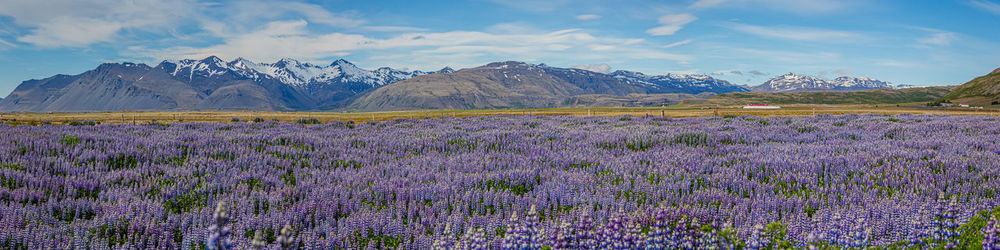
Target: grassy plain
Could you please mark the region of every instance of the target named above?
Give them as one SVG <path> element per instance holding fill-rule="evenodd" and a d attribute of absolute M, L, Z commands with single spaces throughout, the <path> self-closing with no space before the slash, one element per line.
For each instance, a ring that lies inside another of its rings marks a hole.
<path fill-rule="evenodd" d="M 1000 115 L 1000 109 L 975 110 L 955 108 L 951 109 L 933 109 L 908 106 L 913 104 L 891 105 L 784 105 L 779 110 L 745 110 L 739 107 L 721 107 L 717 108 L 701 106 L 678 105 L 661 107 L 627 107 L 619 108 L 601 107 L 579 108 L 523 109 L 448 110 L 369 112 L 352 113 L 346 112 L 284 112 L 262 111 L 189 111 L 167 112 L 104 112 L 80 113 L 0 113 L 0 122 L 11 124 L 41 124 L 47 122 L 54 124 L 65 124 L 77 121 L 94 121 L 106 124 L 141 124 L 153 121 L 161 123 L 196 122 L 232 122 L 234 118 L 244 122 L 260 118 L 264 120 L 276 119 L 281 121 L 292 122 L 302 119 L 315 118 L 322 122 L 335 121 L 352 121 L 361 122 L 375 120 L 388 120 L 400 118 L 413 119 L 439 117 L 458 117 L 496 115 L 562 115 L 585 116 L 616 116 L 625 115 L 640 116 L 689 117 L 714 116 L 736 116 L 747 115 L 767 117 L 774 116 L 807 116 L 817 114 L 835 114 L 862 113 L 889 114 L 935 114 L 958 115 Z"/>

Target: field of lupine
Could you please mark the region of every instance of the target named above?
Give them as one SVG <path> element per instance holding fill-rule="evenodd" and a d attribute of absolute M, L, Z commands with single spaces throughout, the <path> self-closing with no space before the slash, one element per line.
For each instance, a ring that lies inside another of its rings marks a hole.
<path fill-rule="evenodd" d="M 494 116 L 455 118 L 405 119 L 366 123 L 257 122 L 121 125 L 0 126 L 0 248 L 52 249 L 85 248 L 174 249 L 178 248 L 425 249 L 594 249 L 741 249 L 829 247 L 889 247 L 998 249 L 1000 226 L 1000 119 L 980 116 L 854 115 L 811 117 L 712 117 L 676 119 L 652 117 Z"/>

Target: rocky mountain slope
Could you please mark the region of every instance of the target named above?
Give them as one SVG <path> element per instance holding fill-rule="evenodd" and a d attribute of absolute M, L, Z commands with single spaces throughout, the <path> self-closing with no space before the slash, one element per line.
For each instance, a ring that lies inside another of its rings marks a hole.
<path fill-rule="evenodd" d="M 143 64 L 125 63 L 108 63 L 78 75 L 59 75 L 39 80 L 25 81 L 0 102 L 0 112 L 73 112 L 139 110 L 315 110 L 339 108 L 366 91 L 402 80 L 436 72 L 404 71 L 384 67 L 373 70 L 362 69 L 344 60 L 339 60 L 327 66 L 320 66 L 289 59 L 283 59 L 274 63 L 256 63 L 241 58 L 228 62 L 212 56 L 201 60 L 165 61 L 154 67 Z M 453 71 L 447 67 L 442 72 Z"/>
<path fill-rule="evenodd" d="M 581 95 L 606 95 L 623 96 L 634 94 L 691 93 L 712 92 L 722 93 L 748 90 L 724 81 L 705 76 L 673 75 L 651 76 L 635 72 L 620 71 L 607 74 L 578 69 L 562 68 L 508 61 L 494 63 L 450 73 L 419 76 L 376 89 L 353 102 L 347 109 L 364 111 L 385 110 L 439 109 L 523 108 L 534 108 L 557 107 L 573 103 L 573 97 Z"/>
<path fill-rule="evenodd" d="M 889 88 L 896 88 L 893 84 L 886 82 L 865 77 L 839 77 L 832 80 L 827 80 L 809 76 L 788 73 L 770 80 L 761 85 L 755 86 L 751 88 L 752 91 L 767 92 L 798 92 L 821 91 L 858 91 Z"/>
<path fill-rule="evenodd" d="M 999 68 L 986 75 L 979 77 L 959 86 L 953 91 L 940 100 L 955 103 L 966 103 L 974 105 L 995 105 L 1000 103 L 1000 68 Z"/>
<path fill-rule="evenodd" d="M 372 70 L 362 69 L 343 59 L 326 66 L 285 59 L 272 63 L 259 63 L 240 58 L 227 62 L 217 57 L 211 56 L 200 60 L 164 61 L 155 66 L 130 63 L 105 63 L 93 70 L 76 75 L 58 75 L 43 79 L 25 81 L 0 102 L 0 112 L 79 112 L 137 110 L 141 111 L 196 110 L 261 110 L 300 111 L 344 109 L 349 103 L 352 110 L 382 110 L 456 108 L 548 107 L 565 105 L 569 97 L 580 95 L 607 95 L 598 102 L 585 102 L 581 105 L 621 104 L 634 103 L 630 98 L 612 98 L 616 96 L 675 93 L 681 94 L 716 93 L 748 91 L 743 87 L 702 75 L 647 75 L 636 72 L 622 71 L 606 74 L 583 70 L 553 67 L 515 62 L 500 62 L 458 71 L 447 68 L 434 72 L 397 70 L 385 67 Z M 671 103 L 688 97 L 679 95 L 666 97 L 644 98 L 642 102 Z"/>

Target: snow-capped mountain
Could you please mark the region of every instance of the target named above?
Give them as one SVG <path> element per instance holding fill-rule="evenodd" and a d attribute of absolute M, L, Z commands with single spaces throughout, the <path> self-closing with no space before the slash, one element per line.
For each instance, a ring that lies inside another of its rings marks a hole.
<path fill-rule="evenodd" d="M 260 63 L 240 58 L 228 62 L 214 56 L 199 60 L 164 61 L 154 67 L 133 63 L 106 63 L 92 70 L 76 75 L 59 75 L 43 79 L 25 81 L 0 102 L 0 111 L 31 112 L 65 111 L 78 112 L 136 110 L 268 110 L 295 111 L 332 110 L 357 106 L 361 109 L 393 109 L 389 104 L 410 108 L 535 107 L 550 107 L 560 105 L 579 95 L 606 95 L 623 96 L 635 94 L 692 93 L 746 91 L 746 88 L 703 75 L 647 75 L 636 72 L 621 71 L 611 74 L 519 62 L 498 62 L 479 67 L 456 71 L 448 67 L 435 72 L 399 70 L 387 67 L 363 69 L 345 60 L 338 60 L 326 66 L 290 59 L 282 59 L 272 63 Z M 363 105 L 352 105 L 361 98 L 367 98 Z"/>
<path fill-rule="evenodd" d="M 750 88 L 754 91 L 775 92 L 797 92 L 820 91 L 856 91 L 886 88 L 896 88 L 893 84 L 886 82 L 865 77 L 839 77 L 833 80 L 829 80 L 803 75 L 790 73 L 771 79 L 763 84 Z"/>
<path fill-rule="evenodd" d="M 202 60 L 194 60 L 188 59 L 176 61 L 166 61 L 160 64 L 172 69 L 170 74 L 176 77 L 186 77 L 191 81 L 197 76 L 210 78 L 226 74 L 232 74 L 239 77 L 254 80 L 275 79 L 284 84 L 299 87 L 321 84 L 363 84 L 373 87 L 377 87 L 418 76 L 437 72 L 411 71 L 405 71 L 384 67 L 373 70 L 368 70 L 360 68 L 346 60 L 340 59 L 327 66 L 321 66 L 288 58 L 281 59 L 274 63 L 261 63 L 253 62 L 243 58 L 239 58 L 230 62 L 225 62 L 216 56 L 211 56 Z M 444 70 L 451 70 L 449 67 Z"/>
<path fill-rule="evenodd" d="M 628 83 L 633 84 L 637 83 L 655 86 L 664 93 L 689 93 L 694 94 L 706 92 L 711 92 L 719 94 L 733 92 L 744 92 L 749 90 L 741 86 L 732 84 L 727 81 L 700 74 L 676 74 L 654 75 L 648 75 L 637 72 L 619 70 L 611 73 L 611 75 Z"/>
<path fill-rule="evenodd" d="M 696 94 L 708 92 L 723 93 L 747 90 L 742 87 L 704 75 L 646 75 L 638 72 L 620 71 L 609 74 L 581 69 L 556 67 L 512 61 L 490 63 L 482 66 L 460 70 L 454 73 L 429 75 L 402 81 L 375 89 L 348 105 L 348 109 L 365 110 L 449 109 L 536 108 L 545 108 L 577 105 L 583 99 L 634 96 L 653 96 L 661 104 L 675 102 L 679 99 L 668 98 L 694 98 Z M 657 94 L 677 94 L 667 97 Z"/>

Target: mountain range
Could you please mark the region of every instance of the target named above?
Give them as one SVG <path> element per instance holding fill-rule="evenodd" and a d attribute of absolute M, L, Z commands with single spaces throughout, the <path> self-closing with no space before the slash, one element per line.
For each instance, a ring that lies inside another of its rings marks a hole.
<path fill-rule="evenodd" d="M 865 77 L 850 77 L 844 76 L 829 80 L 803 75 L 789 73 L 769 80 L 763 84 L 749 88 L 753 91 L 764 92 L 803 92 L 826 91 L 859 91 L 888 88 L 895 88 L 896 86 L 890 83 Z"/>
<path fill-rule="evenodd" d="M 370 93 L 357 99 L 348 109 L 365 111 L 386 110 L 430 109 L 526 108 L 539 108 L 573 106 L 579 102 L 574 98 L 583 95 L 614 95 L 679 93 L 683 94 L 743 92 L 748 89 L 721 80 L 702 75 L 646 75 L 638 72 L 618 71 L 608 74 L 579 69 L 551 67 L 547 65 L 508 61 L 491 63 L 483 66 L 460 70 L 452 73 L 426 75 L 388 85 L 374 90 Z"/>
<path fill-rule="evenodd" d="M 893 88 L 890 83 L 864 77 L 841 77 L 831 80 L 789 73 L 752 87 L 736 85 L 706 75 L 688 74 L 649 75 L 638 72 L 620 70 L 608 73 L 512 61 L 496 62 L 457 71 L 447 67 L 437 71 L 409 71 L 389 68 L 363 69 L 343 59 L 327 65 L 318 65 L 291 59 L 282 59 L 272 63 L 260 63 L 240 58 L 228 62 L 214 56 L 199 60 L 164 61 L 155 66 L 132 63 L 106 63 L 78 75 L 56 75 L 48 78 L 24 81 L 11 94 L 0 100 L 0 112 L 91 112 L 100 111 L 243 110 L 312 111 L 326 110 L 367 111 L 433 109 L 535 108 L 599 105 L 672 105 L 683 100 L 727 93 L 752 91 L 765 92 L 854 91 Z"/>
<path fill-rule="evenodd" d="M 366 91 L 399 81 L 426 74 L 453 72 L 449 67 L 437 72 L 397 70 L 385 67 L 372 70 L 361 69 L 346 60 L 338 60 L 327 66 L 320 66 L 285 58 L 274 63 L 256 63 L 240 58 L 227 63 L 214 55 L 201 60 L 164 61 L 154 67 L 143 64 L 127 63 L 105 63 L 92 70 L 76 75 L 58 75 L 44 79 L 24 81 L 9 95 L 0 102 L 0 112 L 78 112 L 132 110 L 274 110 L 283 111 L 332 109 L 342 107 Z"/>
<path fill-rule="evenodd" d="M 92 70 L 76 75 L 60 75 L 22 82 L 12 93 L 0 101 L 0 112 L 81 112 L 135 110 L 145 111 L 166 110 L 257 110 L 302 111 L 350 109 L 357 110 L 394 110 L 440 108 L 491 108 L 520 107 L 531 108 L 560 106 L 576 95 L 614 95 L 676 93 L 698 94 L 703 92 L 718 93 L 748 91 L 743 87 L 703 75 L 646 75 L 638 72 L 618 71 L 608 74 L 576 69 L 562 68 L 516 62 L 500 62 L 458 71 L 447 68 L 433 72 L 398 70 L 386 67 L 369 70 L 360 68 L 343 59 L 324 66 L 305 63 L 292 59 L 283 59 L 273 63 L 258 63 L 240 58 L 227 62 L 214 55 L 200 60 L 164 61 L 155 66 L 132 63 L 105 63 Z"/>

